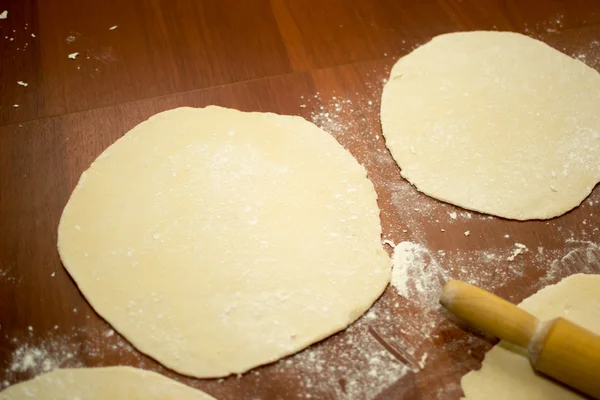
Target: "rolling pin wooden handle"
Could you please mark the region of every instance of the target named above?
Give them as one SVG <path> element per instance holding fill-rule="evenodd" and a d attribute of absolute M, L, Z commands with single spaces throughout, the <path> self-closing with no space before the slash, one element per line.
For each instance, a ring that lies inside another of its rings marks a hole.
<path fill-rule="evenodd" d="M 475 286 L 460 281 L 450 280 L 444 287 L 441 294 L 440 303 L 447 309 L 463 320 L 480 329 L 502 339 L 526 348 L 530 342 L 539 322 L 535 317 L 511 303 Z"/>
<path fill-rule="evenodd" d="M 582 392 L 591 396 L 595 399 L 600 399 L 600 336 L 563 318 L 541 323 L 539 329 L 534 335 L 528 348 L 532 364 L 539 371 Z"/>

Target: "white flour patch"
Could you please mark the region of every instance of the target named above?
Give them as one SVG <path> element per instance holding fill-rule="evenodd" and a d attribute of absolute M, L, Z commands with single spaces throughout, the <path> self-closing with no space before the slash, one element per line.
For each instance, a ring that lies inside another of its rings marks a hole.
<path fill-rule="evenodd" d="M 410 238 L 417 241 L 425 240 L 428 235 L 431 226 L 437 226 L 440 232 L 448 232 L 452 225 L 459 224 L 465 224 L 472 220 L 478 221 L 495 219 L 495 217 L 477 213 L 461 210 L 449 204 L 438 201 L 418 191 L 415 187 L 405 180 L 389 181 L 383 183 L 390 192 L 392 209 L 386 208 L 381 211 L 385 214 L 392 212 L 400 216 L 401 225 L 396 227 L 404 233 L 411 232 Z M 470 231 L 463 231 L 460 233 L 468 237 L 472 232 Z"/>
<path fill-rule="evenodd" d="M 4 282 L 11 283 L 16 283 L 17 281 L 16 277 L 11 274 L 11 271 L 13 271 L 13 267 L 9 267 L 5 269 L 0 269 L 0 280 L 1 278 Z"/>
<path fill-rule="evenodd" d="M 600 244 L 588 241 L 582 242 L 569 242 L 569 244 L 578 246 L 570 250 L 566 249 L 567 253 L 561 257 L 554 259 L 547 268 L 544 275 L 540 278 L 535 287 L 541 288 L 556 283 L 566 277 L 577 273 L 600 274 Z"/>
<path fill-rule="evenodd" d="M 513 251 L 511 255 L 506 258 L 509 261 L 514 261 L 517 256 L 525 252 L 527 252 L 529 251 L 527 247 L 524 245 L 520 243 L 515 243 L 515 247 L 516 247 Z"/>
<path fill-rule="evenodd" d="M 54 340 L 48 341 L 36 346 L 25 343 L 17 347 L 11 356 L 9 370 L 12 373 L 26 373 L 33 376 L 48 372 L 60 367 L 82 367 L 83 363 L 75 358 L 77 348 L 74 344 L 70 344 L 66 338 L 59 338 Z"/>
<path fill-rule="evenodd" d="M 401 242 L 395 247 L 393 255 L 393 267 L 392 272 L 391 285 L 396 288 L 398 294 L 408 299 L 419 299 L 422 305 L 429 309 L 438 309 L 439 294 L 444 284 L 449 278 L 445 271 L 443 270 L 435 259 L 433 255 L 428 249 L 421 245 L 409 242 Z"/>
<path fill-rule="evenodd" d="M 558 14 L 548 20 L 544 21 L 533 26 L 526 23 L 524 25 L 524 29 L 523 33 L 527 35 L 541 40 L 544 35 L 550 33 L 556 33 L 563 29 L 564 15 Z"/>
<path fill-rule="evenodd" d="M 401 363 L 375 339 L 367 329 L 360 329 L 361 332 L 349 335 L 346 340 L 350 341 L 351 347 L 344 346 L 344 351 L 335 352 L 339 347 L 330 344 L 327 348 L 319 346 L 307 350 L 279 363 L 281 371 L 292 367 L 303 372 L 297 375 L 301 377 L 300 384 L 303 392 L 300 397 L 320 399 L 321 398 L 349 399 L 371 399 L 410 372 L 408 367 Z"/>
<path fill-rule="evenodd" d="M 433 252 L 421 244 L 409 242 L 401 242 L 395 247 L 392 260 L 393 267 L 392 272 L 391 285 L 400 297 L 394 304 L 396 319 L 399 315 L 410 314 L 410 318 L 402 319 L 399 322 L 401 336 L 399 348 L 403 349 L 402 357 L 406 359 L 413 372 L 417 372 L 425 367 L 428 359 L 432 356 L 436 356 L 440 349 L 432 343 L 438 338 L 438 331 L 443 323 L 447 322 L 444 316 L 440 313 L 439 296 L 444 285 L 451 277 L 438 262 Z"/>
<path fill-rule="evenodd" d="M 348 144 L 358 141 L 363 142 L 374 139 L 380 139 L 380 129 L 378 129 L 378 122 L 366 116 L 373 115 L 377 115 L 379 111 L 379 105 L 374 101 L 367 98 L 361 98 L 357 92 L 355 96 L 339 96 L 334 93 L 331 97 L 327 98 L 322 97 L 318 91 L 317 93 L 311 96 L 302 96 L 300 100 L 303 104 L 300 105 L 301 108 L 307 108 L 311 109 L 309 119 L 318 126 L 336 137 L 345 136 L 343 141 Z"/>
<path fill-rule="evenodd" d="M 417 191 L 416 188 L 406 181 L 402 180 L 397 182 L 389 182 L 385 184 L 391 193 L 391 204 L 395 213 L 402 216 L 401 220 L 403 225 L 398 227 L 407 232 L 415 233 L 419 236 L 423 235 L 425 226 L 425 222 L 433 223 L 433 212 L 437 209 L 438 205 L 436 200 L 432 199 Z M 413 206 L 418 203 L 418 207 Z"/>
<path fill-rule="evenodd" d="M 600 40 L 593 40 L 581 49 L 570 55 L 575 58 L 589 66 L 596 69 L 600 68 Z"/>
<path fill-rule="evenodd" d="M 58 368 L 78 368 L 86 366 L 86 361 L 93 359 L 104 360 L 106 355 L 108 359 L 115 358 L 114 353 L 122 354 L 127 353 L 127 357 L 133 356 L 140 367 L 144 367 L 145 362 L 129 343 L 111 329 L 99 331 L 95 331 L 88 328 L 75 328 L 68 334 L 57 334 L 59 326 L 55 325 L 50 331 L 40 332 L 30 326 L 26 335 L 20 338 L 2 339 L 13 348 L 8 359 L 8 366 L 0 374 L 0 381 L 4 387 L 51 371 Z"/>

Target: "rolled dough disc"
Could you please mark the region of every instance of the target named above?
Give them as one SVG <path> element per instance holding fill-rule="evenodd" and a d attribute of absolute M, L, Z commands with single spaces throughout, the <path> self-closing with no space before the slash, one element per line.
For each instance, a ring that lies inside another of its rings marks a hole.
<path fill-rule="evenodd" d="M 200 109 L 180 108 L 158 114 L 133 129 L 102 153 L 81 178 L 62 214 L 58 232 L 58 248 L 64 265 L 94 309 L 137 348 L 173 370 L 195 377 L 219 377 L 244 371 L 292 354 L 348 326 L 372 305 L 390 281 L 391 261 L 382 247 L 377 195 L 362 166 L 330 135 L 302 118 L 265 113 L 248 113 L 217 107 Z"/>
<path fill-rule="evenodd" d="M 506 342 L 500 342 L 487 353 L 480 370 L 467 373 L 460 382 L 467 400 L 570 400 L 586 398 L 534 372 L 527 356 L 526 350 L 518 348 Z M 542 320 L 548 320 L 558 317 L 563 317 L 600 335 L 600 275 L 577 274 L 564 279 L 556 285 L 546 287 L 522 302 L 519 306 Z"/>
<path fill-rule="evenodd" d="M 597 71 L 534 39 L 516 33 L 479 31 L 440 35 L 395 63 L 383 92 L 381 111 L 382 126 L 387 145 L 402 170 L 402 175 L 419 190 L 432 197 L 468 209 L 507 218 L 522 220 L 551 218 L 562 214 L 579 205 L 600 180 L 600 76 Z"/>
<path fill-rule="evenodd" d="M 34 399 L 57 400 L 73 399 L 80 400 L 131 400 L 135 399 L 154 400 L 215 400 L 214 398 L 203 392 L 184 385 L 154 372 L 129 367 L 119 366 L 120 367 L 59 369 L 37 377 L 31 380 L 11 386 L 0 393 L 0 400 L 29 400 Z"/>

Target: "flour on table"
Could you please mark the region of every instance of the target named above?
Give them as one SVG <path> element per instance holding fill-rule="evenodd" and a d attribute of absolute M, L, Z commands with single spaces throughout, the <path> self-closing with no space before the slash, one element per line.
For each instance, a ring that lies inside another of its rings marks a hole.
<path fill-rule="evenodd" d="M 38 375 L 58 368 L 67 366 L 72 367 L 82 367 L 83 363 L 78 358 L 77 346 L 70 343 L 65 337 L 61 337 L 36 345 L 25 343 L 20 345 L 12 354 L 10 358 L 10 364 L 8 372 L 7 382 L 11 381 L 11 374 L 22 373 L 26 373 L 31 376 Z"/>
<path fill-rule="evenodd" d="M 408 299 L 419 299 L 423 305 L 430 309 L 438 307 L 439 294 L 445 282 L 449 278 L 447 274 L 440 266 L 432 254 L 428 249 L 421 245 L 409 242 L 401 242 L 395 246 L 392 260 L 393 264 L 391 284 L 397 290 L 398 294 Z"/>
<path fill-rule="evenodd" d="M 285 373 L 289 370 L 294 372 L 300 379 L 299 384 L 302 389 L 298 396 L 302 398 L 333 398 L 343 400 L 370 400 L 390 386 L 410 373 L 410 367 L 402 363 L 380 343 L 368 325 L 374 321 L 367 319 L 364 321 L 360 320 L 348 330 L 343 333 L 343 338 L 328 341 L 326 346 L 319 345 L 310 348 L 285 360 L 278 362 L 276 372 Z"/>
<path fill-rule="evenodd" d="M 600 243 L 596 243 L 588 241 L 581 243 L 568 242 L 567 246 L 576 246 L 575 248 L 569 249 L 567 253 L 562 256 L 555 259 L 550 262 L 550 267 L 546 269 L 545 273 L 535 285 L 539 288 L 554 283 L 561 278 L 578 273 L 595 274 L 600 274 Z M 556 255 L 556 251 L 551 251 Z"/>
<path fill-rule="evenodd" d="M 333 94 L 331 97 L 326 98 L 318 92 L 310 96 L 301 96 L 301 108 L 305 108 L 310 107 L 310 120 L 315 124 L 336 137 L 344 136 L 344 142 L 348 143 L 357 142 L 361 142 L 364 146 L 366 142 L 373 139 L 378 140 L 380 136 L 376 129 L 378 122 L 370 118 L 366 118 L 365 115 L 378 113 L 378 105 L 367 98 L 360 97 L 358 92 L 353 96 Z M 386 157 L 379 153 L 374 156 L 380 161 L 387 163 L 394 163 L 390 156 Z"/>
<path fill-rule="evenodd" d="M 511 255 L 506 258 L 509 261 L 514 261 L 517 256 L 525 252 L 529 251 L 527 247 L 524 245 L 520 243 L 515 243 L 515 247 L 516 247 L 513 251 Z"/>
<path fill-rule="evenodd" d="M 59 325 L 55 325 L 50 331 L 39 331 L 31 326 L 27 327 L 27 335 L 22 335 L 18 340 L 16 337 L 5 339 L 14 348 L 10 354 L 8 367 L 0 374 L 0 378 L 4 387 L 21 380 L 25 377 L 32 378 L 41 374 L 60 368 L 80 368 L 85 366 L 90 359 L 110 359 L 116 355 L 121 356 L 125 355 L 129 358 L 133 357 L 139 367 L 147 367 L 147 363 L 133 348 L 129 343 L 111 329 L 104 331 L 91 330 L 87 328 L 72 328 L 68 333 L 58 334 Z"/>

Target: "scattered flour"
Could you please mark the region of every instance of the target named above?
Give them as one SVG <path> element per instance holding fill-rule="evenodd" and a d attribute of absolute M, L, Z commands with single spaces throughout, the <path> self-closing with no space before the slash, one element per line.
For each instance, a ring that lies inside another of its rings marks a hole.
<path fill-rule="evenodd" d="M 515 243 L 515 245 L 516 249 L 514 249 L 511 255 L 506 258 L 509 261 L 514 261 L 517 256 L 525 252 L 529 251 L 527 247 L 524 245 L 520 243 Z"/>
<path fill-rule="evenodd" d="M 39 333 L 30 326 L 28 328 L 28 334 L 19 339 L 13 338 L 6 340 L 6 345 L 10 345 L 13 349 L 8 358 L 8 365 L 0 374 L 0 389 L 23 380 L 31 378 L 58 368 L 77 368 L 86 366 L 86 362 L 92 359 L 103 360 L 106 356 L 109 360 L 115 358 L 114 352 L 120 355 L 126 354 L 128 358 L 133 357 L 141 368 L 146 365 L 145 359 L 125 340 L 111 329 L 103 331 L 97 331 L 86 328 L 74 328 L 67 334 L 60 334 L 56 331 L 60 328 L 56 325 L 52 331 Z"/>
<path fill-rule="evenodd" d="M 57 368 L 66 366 L 73 367 L 83 367 L 81 361 L 74 360 L 76 347 L 63 337 L 55 340 L 49 341 L 37 346 L 34 346 L 26 343 L 21 345 L 12 353 L 10 362 L 9 371 L 13 373 L 27 373 L 34 376 L 43 373 L 48 372 Z"/>
<path fill-rule="evenodd" d="M 523 33 L 538 39 L 543 39 L 545 34 L 551 34 L 556 33 L 563 28 L 564 15 L 558 14 L 553 17 L 547 20 L 532 26 L 526 23 L 525 22 L 524 27 Z"/>
<path fill-rule="evenodd" d="M 561 257 L 554 259 L 536 284 L 536 287 L 540 289 L 548 285 L 554 284 L 563 278 L 577 273 L 600 274 L 600 243 L 595 243 L 590 241 L 576 242 L 568 242 L 569 245 L 577 247 L 570 249 L 567 246 L 566 254 Z M 551 252 L 556 254 L 556 251 Z M 565 250 L 562 251 L 563 255 Z"/>
<path fill-rule="evenodd" d="M 404 364 L 387 348 L 388 344 L 382 341 L 381 334 L 375 329 L 368 326 L 374 320 L 361 320 L 343 334 L 343 338 L 337 338 L 324 346 L 319 344 L 293 356 L 277 363 L 276 372 L 283 373 L 294 370 L 294 375 L 300 379 L 299 384 L 302 389 L 298 397 L 320 399 L 327 398 L 345 400 L 371 400 L 381 392 L 410 373 L 409 367 Z"/>
<path fill-rule="evenodd" d="M 585 45 L 580 49 L 571 54 L 570 53 L 571 57 L 575 58 L 589 66 L 596 69 L 600 68 L 600 40 L 593 40 Z"/>
<path fill-rule="evenodd" d="M 419 360 L 425 362 L 427 357 L 414 361 L 411 355 L 406 353 L 397 323 L 393 319 L 392 306 L 387 298 L 383 297 L 372 307 L 372 309 L 346 330 L 297 354 L 276 363 L 274 373 L 296 378 L 302 390 L 297 394 L 299 398 L 354 400 L 370 400 L 395 383 L 419 370 Z"/>
<path fill-rule="evenodd" d="M 300 107 L 310 110 L 309 118 L 312 122 L 337 138 L 344 138 L 340 141 L 347 145 L 358 142 L 364 145 L 369 141 L 381 139 L 378 121 L 365 116 L 370 115 L 376 115 L 379 111 L 379 103 L 364 97 L 359 94 L 339 96 L 334 93 L 329 97 L 325 97 L 318 92 L 311 96 L 302 96 Z M 388 163 L 394 163 L 391 156 L 382 161 Z M 373 98 L 378 97 L 374 93 Z"/>
<path fill-rule="evenodd" d="M 392 272 L 391 285 L 397 290 L 398 294 L 408 299 L 413 299 L 417 298 L 421 301 L 422 305 L 430 309 L 438 308 L 438 302 L 439 294 L 444 284 L 449 278 L 445 271 L 442 269 L 429 250 L 421 245 L 409 242 L 401 242 L 395 247 L 393 255 L 393 267 Z"/>

